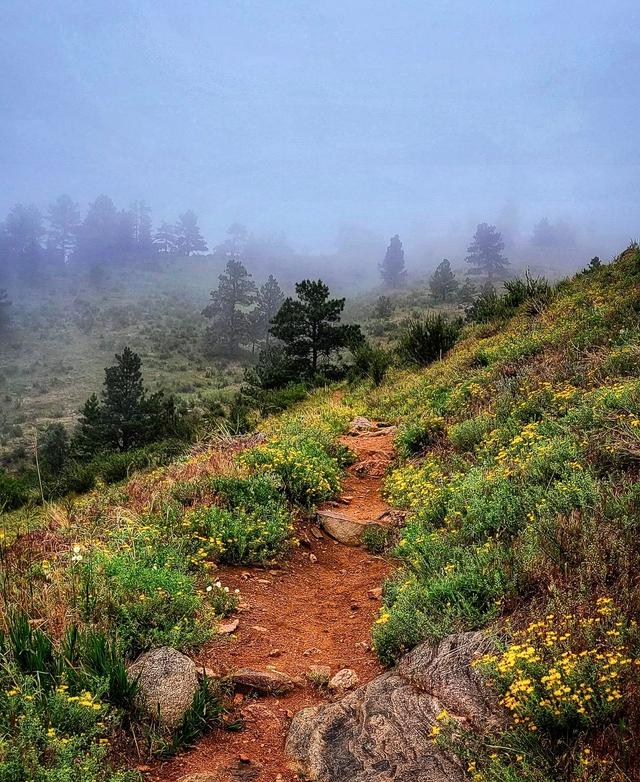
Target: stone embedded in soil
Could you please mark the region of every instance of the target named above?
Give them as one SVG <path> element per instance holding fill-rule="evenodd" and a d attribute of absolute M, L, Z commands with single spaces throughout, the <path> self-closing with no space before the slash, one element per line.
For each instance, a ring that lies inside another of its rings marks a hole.
<path fill-rule="evenodd" d="M 259 763 L 253 762 L 249 759 L 241 756 L 234 762 L 223 766 L 212 772 L 204 772 L 189 774 L 178 779 L 178 782 L 255 782 L 259 779 L 262 767 Z"/>
<path fill-rule="evenodd" d="M 329 690 L 336 694 L 343 694 L 349 690 L 358 686 L 360 682 L 358 675 L 353 669 L 345 668 L 337 672 L 331 679 L 328 684 Z"/>
<path fill-rule="evenodd" d="M 377 425 L 363 416 L 357 416 L 350 422 L 349 435 L 356 435 L 363 432 L 375 430 Z"/>
<path fill-rule="evenodd" d="M 470 662 L 490 649 L 490 642 L 480 633 L 464 633 L 445 638 L 437 645 L 421 644 L 403 658 L 397 666 L 331 704 L 304 709 L 295 715 L 288 734 L 286 751 L 309 778 L 321 782 L 390 782 L 462 782 L 468 778 L 463 765 L 455 758 L 433 743 L 429 729 L 437 723 L 437 716 L 445 707 L 453 718 L 463 722 L 470 729 L 484 730 L 500 727 L 503 711 L 491 693 L 481 682 Z"/>
<path fill-rule="evenodd" d="M 239 668 L 232 676 L 232 681 L 236 688 L 244 690 L 248 692 L 253 691 L 265 694 L 283 694 L 293 690 L 296 685 L 295 681 L 291 677 L 284 673 L 278 671 L 272 670 L 267 671 L 249 668 Z"/>
<path fill-rule="evenodd" d="M 353 546 L 357 546 L 362 544 L 364 532 L 368 528 L 374 528 L 385 529 L 385 527 L 373 521 L 362 521 L 354 520 L 342 514 L 336 513 L 332 511 L 323 510 L 317 512 L 317 520 L 320 526 L 333 538 L 344 545 Z"/>
<path fill-rule="evenodd" d="M 235 619 L 228 622 L 218 624 L 217 630 L 219 634 L 227 635 L 233 633 L 237 629 L 239 625 L 239 619 Z"/>
<path fill-rule="evenodd" d="M 168 647 L 160 647 L 141 654 L 129 667 L 128 672 L 130 679 L 138 682 L 137 702 L 140 709 L 152 718 L 158 718 L 165 727 L 170 728 L 178 724 L 191 705 L 198 686 L 198 679 L 196 665 L 191 659 L 175 649 Z"/>

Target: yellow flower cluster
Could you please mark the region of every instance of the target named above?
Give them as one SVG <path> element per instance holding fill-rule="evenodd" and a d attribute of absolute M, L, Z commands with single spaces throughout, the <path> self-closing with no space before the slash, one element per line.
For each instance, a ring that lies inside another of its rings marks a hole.
<path fill-rule="evenodd" d="M 513 642 L 502 652 L 488 654 L 473 663 L 487 676 L 488 682 L 502 691 L 502 703 L 511 714 L 514 723 L 535 730 L 551 721 L 564 725 L 574 722 L 590 723 L 612 716 L 623 697 L 625 675 L 638 663 L 629 653 L 622 640 L 623 623 L 618 619 L 612 597 L 600 597 L 596 603 L 594 615 L 581 617 L 571 614 L 559 616 L 552 614 L 513 634 Z"/>

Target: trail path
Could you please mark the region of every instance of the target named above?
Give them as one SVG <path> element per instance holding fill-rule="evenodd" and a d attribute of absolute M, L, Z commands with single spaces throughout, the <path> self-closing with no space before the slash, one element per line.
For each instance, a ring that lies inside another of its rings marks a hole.
<path fill-rule="evenodd" d="M 204 777 L 202 782 L 290 782 L 298 778 L 289 766 L 283 750 L 291 716 L 299 709 L 322 702 L 327 697 L 303 677 L 312 665 L 329 665 L 333 674 L 346 667 L 356 670 L 362 684 L 382 671 L 370 647 L 370 629 L 381 603 L 367 592 L 380 585 L 390 569 L 387 562 L 361 548 L 344 547 L 325 535 L 318 540 L 303 522 L 298 533 L 304 543 L 280 568 L 269 570 L 246 568 L 222 568 L 217 574 L 224 585 L 241 590 L 242 601 L 238 628 L 232 636 L 215 640 L 201 651 L 196 662 L 221 674 L 244 666 L 264 670 L 275 669 L 301 679 L 301 685 L 286 695 L 255 698 L 236 696 L 239 715 L 244 719 L 244 728 L 237 732 L 217 730 L 202 738 L 193 749 L 149 770 L 145 778 L 151 782 L 174 782 L 189 774 L 211 774 L 210 780 Z M 349 468 L 340 500 L 325 506 L 358 520 L 375 519 L 388 509 L 379 492 L 384 471 L 393 454 L 391 430 L 379 430 L 341 438 L 358 456 L 356 463 Z"/>

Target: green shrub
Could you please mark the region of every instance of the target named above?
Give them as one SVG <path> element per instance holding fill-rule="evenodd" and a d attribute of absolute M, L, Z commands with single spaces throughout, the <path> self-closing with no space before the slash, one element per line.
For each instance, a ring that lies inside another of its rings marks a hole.
<path fill-rule="evenodd" d="M 388 547 L 391 536 L 391 530 L 377 525 L 367 525 L 363 533 L 362 542 L 368 551 L 374 554 L 381 554 L 385 552 Z"/>
<path fill-rule="evenodd" d="M 139 550 L 112 555 L 97 553 L 92 560 L 84 563 L 82 569 L 82 593 L 88 618 L 110 622 L 114 628 L 125 655 L 132 657 L 151 647 L 168 645 L 185 651 L 197 646 L 212 636 L 213 628 L 207 621 L 203 595 L 197 592 L 192 578 L 185 572 L 186 560 L 171 548 L 154 547 L 149 550 Z"/>
<path fill-rule="evenodd" d="M 337 459 L 331 456 L 322 442 L 315 438 L 302 435 L 285 435 L 273 439 L 242 454 L 240 458 L 242 462 L 253 469 L 272 473 L 280 478 L 286 494 L 291 500 L 305 507 L 310 507 L 335 495 L 339 491 L 341 470 Z"/>
<path fill-rule="evenodd" d="M 459 321 L 450 322 L 441 314 L 428 314 L 422 318 L 415 318 L 406 322 L 398 339 L 397 347 L 399 354 L 405 361 L 422 366 L 426 366 L 436 360 L 440 359 L 453 347 L 459 336 L 461 325 Z"/>
<path fill-rule="evenodd" d="M 223 563 L 233 564 L 244 563 L 263 564 L 276 558 L 284 553 L 290 544 L 290 537 L 293 530 L 288 513 L 281 504 L 257 505 L 254 510 L 247 510 L 241 507 L 230 509 L 217 507 L 199 508 L 188 513 L 185 519 L 185 525 L 200 543 L 192 559 L 195 564 L 206 558 Z"/>
<path fill-rule="evenodd" d="M 428 447 L 434 444 L 439 435 L 444 431 L 443 419 L 438 416 L 424 416 L 417 420 L 409 420 L 404 422 L 399 426 L 395 441 L 396 450 L 401 457 L 409 458 L 422 452 Z"/>
<path fill-rule="evenodd" d="M 0 513 L 5 510 L 11 510 L 19 507 L 28 501 L 30 493 L 28 487 L 19 479 L 10 475 L 0 468 Z"/>
<path fill-rule="evenodd" d="M 379 386 L 382 382 L 391 364 L 391 357 L 388 352 L 381 348 L 370 345 L 368 342 L 364 342 L 353 349 L 353 362 L 349 371 L 349 379 L 353 382 L 364 379 L 370 380 L 374 386 Z"/>
<path fill-rule="evenodd" d="M 491 431 L 493 424 L 493 419 L 489 416 L 485 414 L 464 420 L 450 426 L 447 432 L 449 439 L 456 449 L 463 452 L 472 452 L 483 440 L 486 435 Z"/>

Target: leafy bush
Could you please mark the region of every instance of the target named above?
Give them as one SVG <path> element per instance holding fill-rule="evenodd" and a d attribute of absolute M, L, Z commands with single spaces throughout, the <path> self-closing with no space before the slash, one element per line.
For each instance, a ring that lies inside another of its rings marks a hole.
<path fill-rule="evenodd" d="M 441 314 L 428 314 L 422 318 L 417 318 L 407 321 L 399 337 L 397 348 L 400 355 L 405 361 L 422 366 L 426 366 L 436 360 L 440 359 L 453 347 L 459 336 L 461 325 L 459 321 L 450 322 Z"/>
<path fill-rule="evenodd" d="M 27 502 L 29 498 L 29 489 L 21 480 L 8 474 L 0 468 L 0 513 L 4 510 L 11 510 L 19 507 Z"/>
<path fill-rule="evenodd" d="M 381 384 L 391 363 L 391 356 L 384 349 L 370 345 L 368 342 L 364 342 L 353 349 L 352 353 L 353 357 L 353 362 L 349 371 L 349 377 L 352 382 L 363 379 L 369 379 L 376 387 Z"/>
<path fill-rule="evenodd" d="M 203 595 L 197 593 L 193 580 L 185 571 L 186 563 L 184 557 L 171 548 L 154 547 L 149 550 L 124 551 L 114 555 L 99 553 L 82 565 L 82 593 L 86 617 L 109 622 L 115 628 L 122 650 L 131 657 L 151 647 L 167 645 L 183 650 L 193 648 L 211 637 L 213 630 L 207 621 Z"/>
<path fill-rule="evenodd" d="M 459 422 L 450 426 L 447 432 L 449 439 L 456 449 L 463 452 L 471 452 L 482 443 L 485 436 L 490 432 L 493 425 L 492 417 L 485 415 L 480 415 Z"/>
<path fill-rule="evenodd" d="M 363 533 L 362 542 L 368 551 L 374 554 L 382 554 L 388 548 L 392 530 L 375 525 L 367 525 Z"/>
<path fill-rule="evenodd" d="M 263 564 L 278 557 L 287 549 L 293 529 L 287 510 L 280 504 L 272 503 L 268 505 L 259 505 L 253 511 L 238 507 L 232 510 L 217 507 L 201 508 L 191 511 L 185 518 L 185 527 L 196 536 L 200 544 L 192 559 L 196 563 L 205 557 L 217 561 L 230 564 L 245 563 Z"/>
<path fill-rule="evenodd" d="M 241 455 L 240 460 L 249 467 L 272 473 L 280 478 L 286 494 L 291 500 L 307 508 L 333 496 L 338 492 L 340 483 L 340 467 L 337 460 L 328 453 L 322 442 L 315 438 L 298 435 L 285 435 L 273 439 Z"/>
<path fill-rule="evenodd" d="M 443 419 L 439 416 L 424 416 L 417 420 L 409 420 L 400 424 L 395 440 L 395 444 L 398 454 L 405 459 L 420 453 L 434 443 L 436 439 L 444 430 Z"/>
<path fill-rule="evenodd" d="M 594 616 L 576 617 L 573 613 L 560 616 L 552 614 L 532 623 L 524 630 L 515 632 L 512 641 L 503 651 L 489 654 L 479 660 L 477 665 L 499 692 L 514 724 L 522 724 L 534 731 L 543 730 L 553 735 L 563 735 L 567 731 L 607 724 L 614 720 L 620 709 L 626 682 L 631 676 L 637 678 L 627 644 L 630 628 L 626 626 L 610 597 L 599 597 Z"/>

